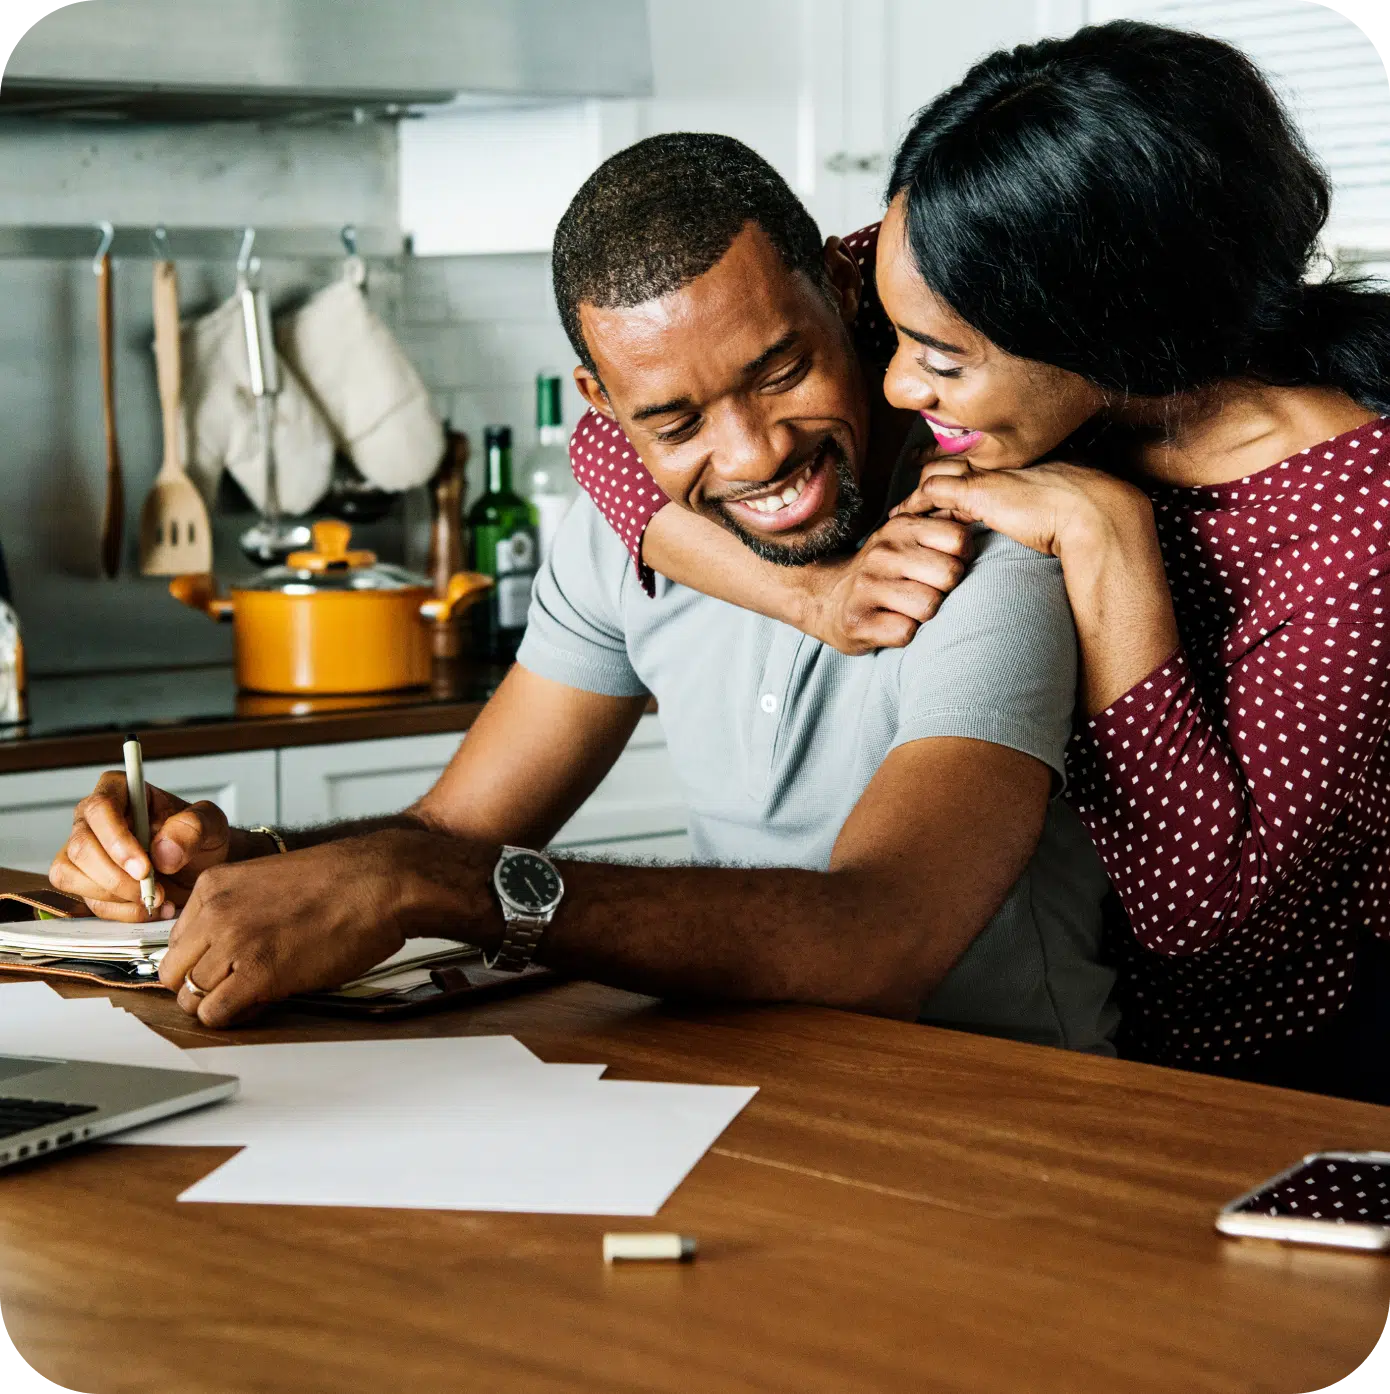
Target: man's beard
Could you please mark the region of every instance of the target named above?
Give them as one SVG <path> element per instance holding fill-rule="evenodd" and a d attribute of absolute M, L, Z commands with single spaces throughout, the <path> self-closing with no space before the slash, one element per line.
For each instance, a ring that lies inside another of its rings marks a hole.
<path fill-rule="evenodd" d="M 837 481 L 836 506 L 833 514 L 819 525 L 811 535 L 786 543 L 776 542 L 766 535 L 747 529 L 720 503 L 714 502 L 705 511 L 732 533 L 760 558 L 778 565 L 801 566 L 823 561 L 848 551 L 858 539 L 865 502 L 844 451 L 833 438 L 827 438 L 823 448 L 833 462 Z"/>

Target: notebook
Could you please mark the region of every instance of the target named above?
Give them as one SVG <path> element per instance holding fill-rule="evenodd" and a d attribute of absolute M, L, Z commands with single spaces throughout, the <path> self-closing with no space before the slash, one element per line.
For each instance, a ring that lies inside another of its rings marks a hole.
<path fill-rule="evenodd" d="M 84 902 L 42 885 L 41 878 L 0 869 L 0 971 L 73 978 L 117 986 L 163 990 L 157 972 L 168 943 L 173 920 L 131 926 L 82 916 Z M 400 951 L 358 978 L 333 990 L 300 995 L 292 1000 L 298 1006 L 334 1014 L 360 1016 L 397 1016 L 419 1013 L 461 1002 L 507 995 L 554 980 L 549 971 L 535 966 L 518 975 L 486 969 L 479 949 L 450 939 L 411 939 Z"/>

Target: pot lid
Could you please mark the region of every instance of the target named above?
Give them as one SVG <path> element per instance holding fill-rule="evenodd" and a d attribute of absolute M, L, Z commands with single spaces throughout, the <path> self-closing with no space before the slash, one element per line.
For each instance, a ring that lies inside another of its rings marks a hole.
<path fill-rule="evenodd" d="M 291 554 L 284 565 L 267 569 L 257 577 L 236 585 L 235 589 L 253 591 L 280 591 L 292 594 L 305 594 L 323 591 L 374 591 L 430 588 L 426 579 L 401 567 L 378 562 L 375 552 L 350 549 L 351 530 L 348 524 L 335 519 L 324 519 L 312 524 L 312 547 Z"/>

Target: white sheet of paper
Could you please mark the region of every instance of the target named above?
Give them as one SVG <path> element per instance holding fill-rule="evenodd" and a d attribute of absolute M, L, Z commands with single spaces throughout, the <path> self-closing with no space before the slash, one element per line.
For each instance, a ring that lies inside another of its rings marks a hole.
<path fill-rule="evenodd" d="M 757 1090 L 750 1088 L 599 1080 L 567 1089 L 524 1089 L 490 1094 L 467 1118 L 441 1117 L 418 1128 L 362 1129 L 341 1137 L 250 1146 L 178 1197 L 187 1202 L 317 1205 L 652 1216 Z"/>
<path fill-rule="evenodd" d="M 55 1003 L 61 1003 L 66 1000 L 47 982 L 37 979 L 0 985 L 0 1011 L 7 1016 L 12 1013 L 22 1011 L 38 1012 L 53 1008 Z"/>
<path fill-rule="evenodd" d="M 240 1096 L 106 1139 L 110 1142 L 149 1145 L 206 1146 L 312 1145 L 332 1139 L 357 1147 L 360 1139 L 384 1132 L 411 1136 L 427 1147 L 436 1130 L 469 1125 L 472 1118 L 489 1116 L 496 1109 L 495 1099 L 525 1089 L 531 1097 L 599 1079 L 604 1065 L 558 1064 L 525 1069 L 527 1082 L 519 1082 L 514 1067 L 495 1071 L 490 1078 L 479 1078 L 429 1102 L 395 1102 L 380 1098 L 360 1099 L 349 1097 L 290 1105 L 283 1103 L 253 1101 Z M 532 1074 L 545 1076 L 532 1084 L 529 1079 Z"/>
<path fill-rule="evenodd" d="M 65 999 L 44 982 L 0 985 L 0 1053 L 80 1060 L 180 1070 L 198 1070 L 200 1065 L 192 1056 L 104 997 Z"/>
<path fill-rule="evenodd" d="M 112 1138 L 121 1143 L 167 1142 L 182 1145 L 232 1145 L 253 1140 L 233 1135 L 232 1113 L 246 1112 L 250 1124 L 252 1110 L 271 1110 L 268 1119 L 325 1111 L 351 1119 L 377 1108 L 438 1108 L 493 1077 L 550 1069 L 515 1038 L 508 1035 L 273 1044 L 203 1048 L 184 1052 L 199 1068 L 239 1077 L 240 1087 L 236 1099 Z"/>

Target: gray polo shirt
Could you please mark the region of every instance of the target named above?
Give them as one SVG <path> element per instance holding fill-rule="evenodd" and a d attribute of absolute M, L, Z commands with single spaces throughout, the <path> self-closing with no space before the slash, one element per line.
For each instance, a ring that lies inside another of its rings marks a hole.
<path fill-rule="evenodd" d="M 941 736 L 971 737 L 1027 752 L 1052 768 L 1060 789 L 1076 682 L 1075 635 L 1058 564 L 995 533 L 979 532 L 974 566 L 908 647 L 850 658 L 792 628 L 659 578 L 655 600 L 642 592 L 625 548 L 585 496 L 580 496 L 561 527 L 548 562 L 538 576 L 519 662 L 538 675 L 578 689 L 614 696 L 653 695 L 686 801 L 697 862 L 826 870 L 841 826 L 890 750 L 914 741 Z M 1104 876 L 1083 828 L 1061 798 L 1052 799 L 1039 848 L 997 913 L 922 1005 L 922 1021 L 1105 1053 L 1117 1018 L 1107 1001 L 1114 975 L 1097 961 Z M 949 790 L 950 799 L 968 800 L 970 790 Z M 863 933 L 863 925 L 846 922 L 845 935 Z"/>

